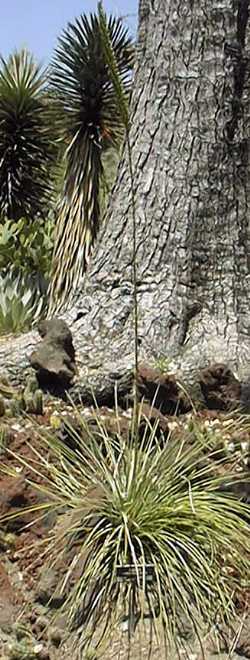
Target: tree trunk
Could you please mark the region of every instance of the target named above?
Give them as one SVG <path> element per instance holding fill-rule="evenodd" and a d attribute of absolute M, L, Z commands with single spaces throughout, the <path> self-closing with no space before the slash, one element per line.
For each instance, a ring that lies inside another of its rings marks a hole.
<path fill-rule="evenodd" d="M 250 124 L 249 64 L 250 42 L 249 17 L 249 0 L 140 0 L 138 56 L 132 101 L 132 121 L 131 138 L 136 198 L 137 240 L 137 272 L 138 280 L 140 359 L 153 361 L 162 357 L 170 357 L 185 375 L 193 373 L 199 367 L 215 361 L 224 361 L 235 369 L 240 377 L 245 377 L 250 369 L 250 299 L 249 278 L 250 248 L 249 223 L 250 189 L 249 142 Z M 76 292 L 64 317 L 70 324 L 78 352 L 81 380 L 95 386 L 105 376 L 127 370 L 133 363 L 132 215 L 131 192 L 126 146 L 107 213 L 89 271 L 82 288 Z M 12 372 L 16 361 L 15 352 L 4 345 L 1 358 Z M 25 346 L 29 340 L 23 338 L 19 342 L 22 365 Z"/>

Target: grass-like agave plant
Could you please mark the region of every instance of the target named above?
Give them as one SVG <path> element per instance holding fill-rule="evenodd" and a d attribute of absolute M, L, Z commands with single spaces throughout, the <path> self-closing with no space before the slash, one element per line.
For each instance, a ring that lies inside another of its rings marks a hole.
<path fill-rule="evenodd" d="M 33 217 L 39 212 L 43 215 L 45 202 L 48 198 L 50 187 L 49 169 L 56 156 L 55 137 L 55 130 L 51 117 L 51 109 L 48 97 L 45 93 L 46 81 L 46 75 L 35 62 L 32 56 L 25 50 L 12 54 L 7 61 L 1 58 L 0 81 L 0 215 L 17 220 L 22 216 Z"/>
<path fill-rule="evenodd" d="M 165 651 L 162 657 L 168 657 L 168 648 L 172 645 L 177 647 L 183 619 L 187 619 L 198 635 L 203 625 L 207 628 L 234 615 L 232 595 L 243 579 L 249 582 L 249 508 L 234 497 L 227 488 L 233 476 L 219 476 L 224 461 L 212 450 L 205 457 L 203 444 L 194 436 L 191 445 L 169 439 L 163 448 L 158 447 L 155 428 L 147 421 L 141 444 L 134 445 L 132 436 L 126 440 L 119 432 L 119 421 L 117 421 L 117 437 L 112 439 L 96 416 L 97 432 L 81 420 L 82 432 L 72 432 L 72 449 L 51 435 L 43 438 L 50 451 L 45 456 L 34 451 L 34 462 L 28 466 L 35 476 L 44 474 L 42 486 L 40 476 L 38 489 L 49 501 L 40 505 L 40 510 L 63 510 L 69 514 L 49 538 L 44 554 L 54 565 L 74 547 L 75 551 L 61 588 L 70 583 L 77 562 L 81 570 L 65 604 L 71 626 L 79 629 L 80 640 L 86 650 L 89 644 L 98 646 L 106 636 L 110 639 L 113 628 L 118 622 L 127 617 L 129 634 L 148 617 L 151 621 L 151 631 L 163 638 Z"/>
<path fill-rule="evenodd" d="M 85 14 L 68 26 L 59 41 L 52 67 L 52 82 L 53 88 L 61 105 L 65 139 L 67 146 L 65 157 L 65 175 L 62 195 L 56 229 L 54 259 L 52 274 L 51 305 L 59 308 L 59 300 L 64 301 L 69 291 L 75 288 L 86 268 L 92 245 L 96 237 L 100 223 L 100 183 L 103 173 L 103 154 L 110 148 L 119 147 L 124 133 L 124 128 L 108 66 L 105 59 L 99 17 L 91 13 L 89 19 Z M 120 19 L 110 16 L 108 23 L 108 31 L 117 60 L 120 74 L 127 96 L 130 89 L 133 58 L 133 49 L 131 41 Z"/>

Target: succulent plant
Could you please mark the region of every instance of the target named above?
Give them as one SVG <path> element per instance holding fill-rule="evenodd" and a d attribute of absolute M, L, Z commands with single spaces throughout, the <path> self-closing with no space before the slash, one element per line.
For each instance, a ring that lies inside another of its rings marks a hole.
<path fill-rule="evenodd" d="M 15 417 L 20 415 L 23 411 L 22 401 L 17 398 L 12 398 L 8 403 L 8 411 L 10 415 L 10 416 Z"/>
<path fill-rule="evenodd" d="M 43 413 L 43 394 L 42 390 L 38 390 L 40 389 L 36 390 L 34 397 L 34 403 L 36 411 L 36 414 L 42 415 Z"/>
<path fill-rule="evenodd" d="M 4 453 L 6 448 L 8 445 L 12 437 L 12 433 L 6 425 L 0 425 L 0 455 Z"/>
<path fill-rule="evenodd" d="M 25 391 L 29 392 L 34 394 L 38 388 L 38 382 L 35 374 L 29 375 L 26 381 L 26 386 Z"/>
<path fill-rule="evenodd" d="M 43 414 L 43 395 L 42 391 L 38 389 L 33 393 L 32 393 L 26 388 L 24 392 L 24 397 L 25 411 L 30 414 L 34 414 L 41 415 Z"/>
<path fill-rule="evenodd" d="M 4 334 L 9 332 L 16 333 L 20 332 L 31 327 L 32 323 L 41 316 L 43 310 L 46 304 L 46 296 L 42 296 L 36 285 L 32 282 L 32 278 L 26 278 L 12 271 L 8 273 L 0 275 L 0 334 Z"/>

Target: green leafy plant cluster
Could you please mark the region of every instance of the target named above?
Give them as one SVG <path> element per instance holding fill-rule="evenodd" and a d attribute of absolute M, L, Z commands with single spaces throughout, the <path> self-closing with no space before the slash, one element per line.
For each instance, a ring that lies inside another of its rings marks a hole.
<path fill-rule="evenodd" d="M 124 134 L 123 118 L 117 105 L 116 92 L 105 57 L 100 14 L 83 14 L 66 28 L 59 39 L 55 55 L 49 70 L 42 69 L 27 50 L 16 51 L 6 60 L 0 57 L 0 223 L 0 271 L 9 263 L 26 273 L 35 270 L 47 275 L 50 269 L 51 250 L 50 231 L 47 239 L 47 225 L 40 220 L 47 217 L 50 203 L 57 218 L 55 229 L 55 246 L 53 254 L 51 276 L 51 308 L 55 307 L 61 297 L 65 298 L 75 287 L 86 270 L 93 243 L 97 235 L 106 205 L 110 187 L 114 178 Z M 125 97 L 130 94 L 134 53 L 132 41 L 121 20 L 111 16 L 107 19 L 106 27 L 115 55 Z"/>
<path fill-rule="evenodd" d="M 30 328 L 33 322 L 40 317 L 45 310 L 47 301 L 46 296 L 41 295 L 39 288 L 36 283 L 32 282 L 32 279 L 21 275 L 16 275 L 13 271 L 8 274 L 0 275 L 0 334 L 5 334 L 12 333 L 16 334 Z"/>
<path fill-rule="evenodd" d="M 23 275 L 36 275 L 45 284 L 46 279 L 48 279 L 50 270 L 53 246 L 53 234 L 54 224 L 52 220 L 48 219 L 45 221 L 39 218 L 30 221 L 25 218 L 20 218 L 17 222 L 7 219 L 0 224 L 0 272 L 9 272 L 10 264 L 14 270 Z"/>
<path fill-rule="evenodd" d="M 25 388 L 16 389 L 11 386 L 7 378 L 0 378 L 0 416 L 18 416 L 23 413 L 42 415 L 43 413 L 43 392 L 39 389 L 37 379 L 31 377 L 27 379 Z M 0 428 L 0 441 L 1 439 L 1 429 L 5 439 L 5 428 Z"/>
<path fill-rule="evenodd" d="M 52 75 L 51 86 L 61 108 L 62 132 L 66 146 L 64 157 L 65 161 L 65 170 L 55 234 L 55 248 L 53 262 L 51 292 L 51 308 L 60 306 L 60 298 L 63 304 L 70 291 L 75 289 L 86 269 L 93 244 L 99 230 L 102 214 L 100 206 L 105 188 L 104 178 L 108 183 L 109 175 L 105 176 L 105 164 L 103 156 L 109 151 L 120 148 L 124 135 L 124 129 L 108 64 L 106 63 L 99 15 L 91 14 L 89 18 L 83 13 L 74 23 L 70 23 L 59 39 L 52 66 Z M 133 65 L 134 51 L 131 40 L 121 20 L 111 16 L 107 21 L 107 29 L 117 60 L 125 95 L 128 96 L 131 88 L 131 70 Z"/>
<path fill-rule="evenodd" d="M 25 638 L 20 640 L 14 640 L 9 644 L 8 649 L 8 655 L 6 660 L 36 660 L 39 656 L 36 650 L 35 644 L 30 641 L 30 640 Z"/>
<path fill-rule="evenodd" d="M 50 197 L 51 187 L 50 171 L 56 160 L 58 150 L 56 137 L 54 116 L 47 88 L 48 80 L 47 73 L 36 64 L 31 54 L 24 49 L 19 52 L 14 52 L 7 61 L 0 57 L 0 209 L 0 215 L 17 220 L 22 216 L 32 218 L 39 213 L 43 214 Z"/>

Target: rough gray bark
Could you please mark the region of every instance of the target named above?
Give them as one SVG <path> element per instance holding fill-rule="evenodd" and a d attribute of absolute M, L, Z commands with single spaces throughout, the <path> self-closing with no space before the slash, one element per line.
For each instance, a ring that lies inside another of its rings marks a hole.
<path fill-rule="evenodd" d="M 138 58 L 132 102 L 132 123 L 131 138 L 136 195 L 140 360 L 170 356 L 185 374 L 216 360 L 227 362 L 242 377 L 250 372 L 250 300 L 249 277 L 250 250 L 249 219 L 250 191 L 249 141 L 250 133 L 249 58 L 250 54 L 249 0 L 140 0 Z M 70 324 L 79 358 L 79 369 L 82 382 L 93 386 L 133 365 L 132 219 L 128 157 L 125 149 L 103 229 L 86 279 L 81 290 L 76 293 L 64 317 Z M 24 354 L 29 353 L 34 337 L 30 335 L 14 345 L 0 347 L 0 360 L 12 374 L 16 374 L 16 347 L 20 354 L 21 366 L 25 364 Z"/>

